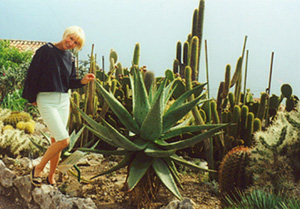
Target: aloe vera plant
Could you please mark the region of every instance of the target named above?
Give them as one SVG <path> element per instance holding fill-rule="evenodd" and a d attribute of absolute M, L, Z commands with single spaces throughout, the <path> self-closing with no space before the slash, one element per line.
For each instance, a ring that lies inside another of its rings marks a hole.
<path fill-rule="evenodd" d="M 198 86 L 184 93 L 171 104 L 173 105 L 167 105 L 176 87 L 172 81 L 167 86 L 167 79 L 164 79 L 157 89 L 147 92 L 140 70 L 135 65 L 130 76 L 132 91 L 133 115 L 115 98 L 113 94 L 104 88 L 99 81 L 95 82 L 98 91 L 103 97 L 111 109 L 128 130 L 130 134 L 126 135 L 120 133 L 111 125 L 103 119 L 101 123 L 96 122 L 90 117 L 78 108 L 83 118 L 90 125 L 86 128 L 102 140 L 119 149 L 116 150 L 95 150 L 87 148 L 80 148 L 81 151 L 95 152 L 110 155 L 124 155 L 123 160 L 116 166 L 93 177 L 94 178 L 117 170 L 128 165 L 128 175 L 125 183 L 128 187 L 128 191 L 133 191 L 139 185 L 145 186 L 149 181 L 145 181 L 143 184 L 139 184 L 147 174 L 155 175 L 171 193 L 179 199 L 182 199 L 176 184 L 180 184 L 179 174 L 176 168 L 175 163 L 181 164 L 202 170 L 213 172 L 215 171 L 206 169 L 192 163 L 176 155 L 176 151 L 190 147 L 220 132 L 220 130 L 229 124 L 183 126 L 177 122 L 181 119 L 202 101 L 202 94 L 191 101 L 186 101 L 190 96 L 205 85 Z M 170 142 L 169 140 L 188 132 L 193 133 L 197 132 L 201 134 L 195 134 L 190 138 L 183 140 Z M 153 191 L 151 186 L 146 191 L 151 199 Z M 153 185 L 152 182 L 148 185 Z"/>

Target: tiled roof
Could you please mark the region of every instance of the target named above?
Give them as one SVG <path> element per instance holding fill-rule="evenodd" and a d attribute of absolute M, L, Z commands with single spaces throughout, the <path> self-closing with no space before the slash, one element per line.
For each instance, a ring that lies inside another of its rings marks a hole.
<path fill-rule="evenodd" d="M 12 39 L 8 40 L 10 42 L 10 46 L 13 46 L 17 48 L 21 51 L 27 51 L 29 50 L 34 52 L 43 45 L 47 43 L 48 42 L 39 41 L 35 41 L 19 40 L 10 40 Z"/>

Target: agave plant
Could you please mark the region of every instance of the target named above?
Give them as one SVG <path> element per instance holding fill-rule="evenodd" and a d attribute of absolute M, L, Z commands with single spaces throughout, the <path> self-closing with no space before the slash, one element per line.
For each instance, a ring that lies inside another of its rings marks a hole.
<path fill-rule="evenodd" d="M 180 185 L 179 175 L 175 163 L 193 167 L 197 169 L 213 172 L 215 171 L 206 169 L 192 163 L 182 158 L 176 154 L 176 151 L 190 147 L 214 135 L 220 133 L 221 129 L 229 125 L 228 124 L 208 125 L 197 125 L 185 126 L 177 122 L 193 109 L 193 107 L 205 101 L 202 94 L 190 102 L 186 101 L 188 97 L 195 93 L 202 92 L 205 84 L 196 87 L 186 92 L 176 99 L 171 105 L 167 105 L 176 87 L 172 81 L 167 86 L 167 79 L 164 79 L 158 88 L 147 93 L 142 75 L 139 69 L 134 67 L 130 76 L 132 88 L 132 114 L 124 107 L 120 101 L 115 98 L 113 94 L 105 89 L 100 82 L 96 81 L 97 90 L 103 97 L 111 109 L 130 133 L 129 135 L 124 135 L 119 132 L 111 125 L 103 119 L 101 123 L 95 121 L 78 108 L 82 116 L 86 121 L 89 126 L 86 126 L 90 131 L 102 140 L 119 149 L 116 150 L 94 150 L 86 148 L 80 148 L 81 151 L 97 152 L 98 153 L 124 156 L 123 160 L 116 166 L 93 177 L 94 178 L 117 170 L 128 165 L 128 170 L 126 182 L 129 191 L 137 190 L 138 185 L 144 186 L 143 194 L 146 190 L 149 194 L 149 198 L 156 191 L 153 187 L 153 182 L 146 181 L 139 185 L 146 175 L 150 175 L 150 180 L 159 179 L 170 192 L 179 199 L 182 198 L 176 184 Z M 190 138 L 179 141 L 168 140 L 185 133 L 196 133 Z M 150 187 L 144 187 L 146 183 Z"/>

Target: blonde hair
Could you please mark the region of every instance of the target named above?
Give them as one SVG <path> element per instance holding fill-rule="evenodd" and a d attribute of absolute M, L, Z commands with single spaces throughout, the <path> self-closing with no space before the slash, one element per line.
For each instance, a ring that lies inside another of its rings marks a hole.
<path fill-rule="evenodd" d="M 73 35 L 77 38 L 78 38 L 77 42 L 78 42 L 77 46 L 74 48 L 78 51 L 81 50 L 85 43 L 85 34 L 82 28 L 78 26 L 71 26 L 67 28 L 66 28 L 64 32 L 63 37 L 64 38 L 69 35 Z"/>

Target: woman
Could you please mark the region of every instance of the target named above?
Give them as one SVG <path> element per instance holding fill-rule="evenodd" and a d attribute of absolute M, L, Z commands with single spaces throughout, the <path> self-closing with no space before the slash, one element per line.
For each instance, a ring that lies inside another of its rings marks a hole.
<path fill-rule="evenodd" d="M 69 135 L 66 129 L 69 113 L 70 101 L 68 91 L 69 89 L 80 88 L 89 82 L 94 80 L 95 78 L 94 74 L 87 74 L 81 79 L 76 79 L 76 74 L 74 58 L 69 50 L 74 49 L 79 51 L 85 43 L 85 35 L 83 29 L 77 26 L 71 26 L 66 29 L 60 42 L 56 43 L 48 43 L 38 49 L 32 60 L 31 64 L 28 70 L 22 97 L 26 99 L 31 103 L 36 104 L 43 120 L 47 126 L 53 137 L 51 139 L 51 144 L 45 153 L 38 165 L 34 167 L 30 175 L 32 184 L 36 186 L 41 186 L 42 182 L 42 173 L 44 168 L 48 161 L 50 161 L 50 172 L 46 179 L 48 184 L 55 185 L 55 173 L 60 157 L 62 150 L 68 146 L 69 142 Z"/>

